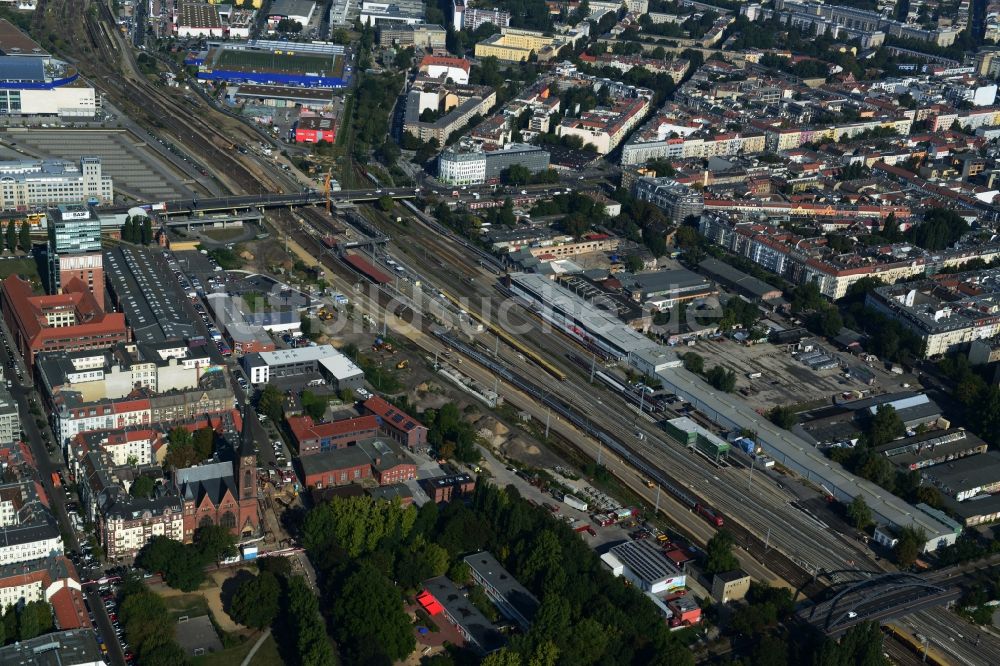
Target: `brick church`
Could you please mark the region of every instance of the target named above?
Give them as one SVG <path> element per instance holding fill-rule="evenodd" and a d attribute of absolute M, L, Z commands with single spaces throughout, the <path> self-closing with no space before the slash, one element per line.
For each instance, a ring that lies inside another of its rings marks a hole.
<path fill-rule="evenodd" d="M 174 481 L 183 503 L 184 541 L 190 543 L 197 528 L 209 525 L 219 525 L 227 528 L 239 538 L 257 535 L 260 531 L 260 518 L 258 500 L 257 456 L 245 410 L 241 425 L 240 439 L 232 460 L 201 465 L 176 471 Z"/>

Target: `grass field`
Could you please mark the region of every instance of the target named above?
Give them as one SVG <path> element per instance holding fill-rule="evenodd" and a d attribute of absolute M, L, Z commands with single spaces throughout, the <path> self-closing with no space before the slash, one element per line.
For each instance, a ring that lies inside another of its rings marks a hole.
<path fill-rule="evenodd" d="M 342 77 L 344 67 L 343 58 L 339 56 L 323 56 L 307 54 L 280 54 L 261 51 L 244 51 L 225 49 L 219 53 L 214 65 L 218 69 L 237 71 L 273 72 L 296 75 L 310 73 L 330 77 Z"/>
<path fill-rule="evenodd" d="M 192 662 L 194 666 L 239 666 L 253 647 L 259 636 L 254 634 L 241 644 L 222 651 L 195 658 Z M 283 662 L 279 655 L 274 637 L 271 635 L 266 639 L 250 662 L 250 666 L 281 666 Z"/>
<path fill-rule="evenodd" d="M 0 279 L 4 279 L 11 275 L 16 274 L 30 280 L 38 280 L 39 277 L 37 265 L 34 259 L 30 257 L 10 259 L 0 259 Z"/>

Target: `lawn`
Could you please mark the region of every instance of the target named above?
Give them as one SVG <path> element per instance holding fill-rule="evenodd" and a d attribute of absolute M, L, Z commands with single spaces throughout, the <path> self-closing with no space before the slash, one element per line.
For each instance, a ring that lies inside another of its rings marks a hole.
<path fill-rule="evenodd" d="M 37 281 L 39 277 L 37 265 L 33 258 L 28 257 L 13 259 L 0 259 L 0 279 L 4 279 L 11 275 L 16 274 L 20 275 L 29 280 Z"/>
<path fill-rule="evenodd" d="M 238 645 L 220 652 L 205 655 L 192 660 L 193 666 L 239 666 L 245 658 L 259 638 L 259 634 L 253 634 L 244 642 Z M 283 663 L 279 655 L 273 634 L 267 638 L 258 650 L 249 666 L 281 666 Z"/>
<path fill-rule="evenodd" d="M 208 605 L 204 597 L 200 594 L 182 594 L 180 595 L 163 597 L 165 604 L 175 619 L 183 616 L 194 617 L 209 614 L 209 610 Z"/>
<path fill-rule="evenodd" d="M 242 227 L 232 227 L 228 228 L 211 229 L 200 232 L 205 236 L 213 240 L 221 242 L 225 242 L 240 238 L 246 233 L 246 229 Z"/>

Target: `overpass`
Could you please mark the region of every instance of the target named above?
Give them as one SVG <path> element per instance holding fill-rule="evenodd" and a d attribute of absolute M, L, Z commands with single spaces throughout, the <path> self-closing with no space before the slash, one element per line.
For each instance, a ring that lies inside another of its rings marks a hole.
<path fill-rule="evenodd" d="M 902 616 L 935 606 L 945 605 L 960 598 L 961 590 L 956 587 L 947 587 L 934 582 L 931 577 L 900 572 L 884 573 L 854 572 L 864 577 L 841 585 L 841 589 L 828 599 L 796 612 L 797 618 L 829 637 L 837 637 L 856 625 L 865 622 L 880 622 Z"/>
<path fill-rule="evenodd" d="M 250 195 L 210 198 L 173 200 L 162 202 L 162 210 L 159 210 L 160 203 L 155 204 L 159 215 L 169 217 L 175 214 L 210 213 L 223 213 L 229 211 L 244 209 L 260 209 L 283 208 L 326 204 L 326 194 L 315 190 L 307 190 L 299 193 Z M 383 197 L 388 196 L 396 200 L 414 199 L 416 195 L 413 189 L 397 188 L 392 190 L 380 189 L 344 190 L 331 193 L 330 197 L 333 202 L 343 202 L 358 203 L 373 202 Z M 98 213 L 123 214 L 135 206 L 99 208 Z"/>

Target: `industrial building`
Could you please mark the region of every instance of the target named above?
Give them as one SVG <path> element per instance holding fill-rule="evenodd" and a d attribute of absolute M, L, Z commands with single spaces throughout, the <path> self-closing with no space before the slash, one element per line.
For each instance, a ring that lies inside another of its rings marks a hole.
<path fill-rule="evenodd" d="M 295 124 L 294 129 L 296 143 L 318 143 L 322 141 L 330 143 L 334 143 L 336 139 L 336 118 L 332 118 L 317 116 L 302 116 Z"/>
<path fill-rule="evenodd" d="M 410 450 L 414 450 L 426 446 L 427 442 L 428 428 L 415 418 L 391 404 L 379 396 L 373 395 L 362 403 L 364 413 L 374 415 L 377 419 L 382 432 Z"/>
<path fill-rule="evenodd" d="M 272 30 L 277 28 L 278 23 L 282 20 L 287 20 L 299 23 L 303 27 L 308 26 L 314 14 L 316 7 L 316 3 L 311 0 L 276 0 L 271 6 L 267 16 L 268 25 Z"/>
<path fill-rule="evenodd" d="M 720 603 L 726 603 L 743 599 L 748 591 L 751 580 L 750 576 L 740 570 L 719 573 L 714 575 L 712 581 L 712 596 Z"/>
<path fill-rule="evenodd" d="M 318 423 L 309 415 L 287 416 L 287 424 L 296 442 L 299 456 L 305 456 L 330 450 L 345 448 L 360 441 L 373 438 L 378 435 L 379 425 L 377 418 L 371 415 Z"/>
<path fill-rule="evenodd" d="M 98 109 L 98 98 L 93 88 L 80 79 L 79 73 L 74 66 L 56 59 L 27 55 L 0 55 L 0 115 L 23 116 L 51 116 L 71 118 L 93 118 Z"/>
<path fill-rule="evenodd" d="M 894 441 L 876 448 L 876 452 L 888 458 L 899 470 L 912 471 L 946 463 L 969 456 L 975 456 L 986 452 L 988 447 L 984 441 L 969 431 L 959 428 L 943 430 L 932 430 Z"/>
<path fill-rule="evenodd" d="M 717 295 L 718 291 L 704 278 L 685 269 L 673 269 L 639 273 L 619 278 L 625 291 L 635 302 L 661 310 L 668 309 L 679 303 L 684 303 Z"/>
<path fill-rule="evenodd" d="M 342 448 L 332 448 L 299 458 L 303 485 L 310 488 L 320 489 L 364 482 L 368 479 L 373 479 L 380 487 L 416 479 L 417 466 L 411 458 L 387 439 L 373 438 Z"/>
<path fill-rule="evenodd" d="M 103 174 L 100 159 L 95 157 L 85 157 L 77 165 L 72 162 L 24 160 L 0 162 L 0 208 L 7 210 L 20 210 L 61 204 L 108 203 L 113 202 L 113 179 Z"/>
<path fill-rule="evenodd" d="M 190 315 L 183 309 L 184 297 L 175 280 L 167 278 L 171 274 L 159 252 L 121 245 L 104 252 L 104 265 L 108 290 L 115 308 L 124 315 L 136 343 L 155 344 L 195 337 L 198 333 Z"/>
<path fill-rule="evenodd" d="M 988 451 L 982 454 L 966 457 L 924 469 L 921 475 L 927 480 L 934 484 L 943 494 L 960 502 L 982 495 L 1000 493 L 1000 452 Z"/>
<path fill-rule="evenodd" d="M 499 179 L 503 171 L 514 165 L 522 166 L 532 173 L 538 173 L 549 168 L 549 152 L 541 148 L 526 144 L 513 144 L 499 150 L 491 151 L 462 151 L 449 148 L 441 153 L 438 160 L 438 179 L 442 182 L 454 185 L 470 185 L 481 184 Z"/>
<path fill-rule="evenodd" d="M 710 257 L 701 261 L 698 266 L 700 271 L 726 287 L 735 291 L 755 303 L 771 302 L 782 298 L 783 293 L 781 289 L 736 269 L 724 262 Z"/>
<path fill-rule="evenodd" d="M 635 540 L 623 543 L 613 547 L 601 557 L 602 562 L 608 567 L 614 576 L 622 576 L 633 583 L 640 590 L 655 595 L 686 587 L 686 576 L 670 559 L 665 556 L 660 548 L 649 540 Z"/>
<path fill-rule="evenodd" d="M 191 2 L 179 2 L 179 13 L 176 23 L 176 33 L 179 38 L 211 38 L 216 37 L 220 38 L 224 36 L 224 29 L 217 5 L 213 3 Z"/>

